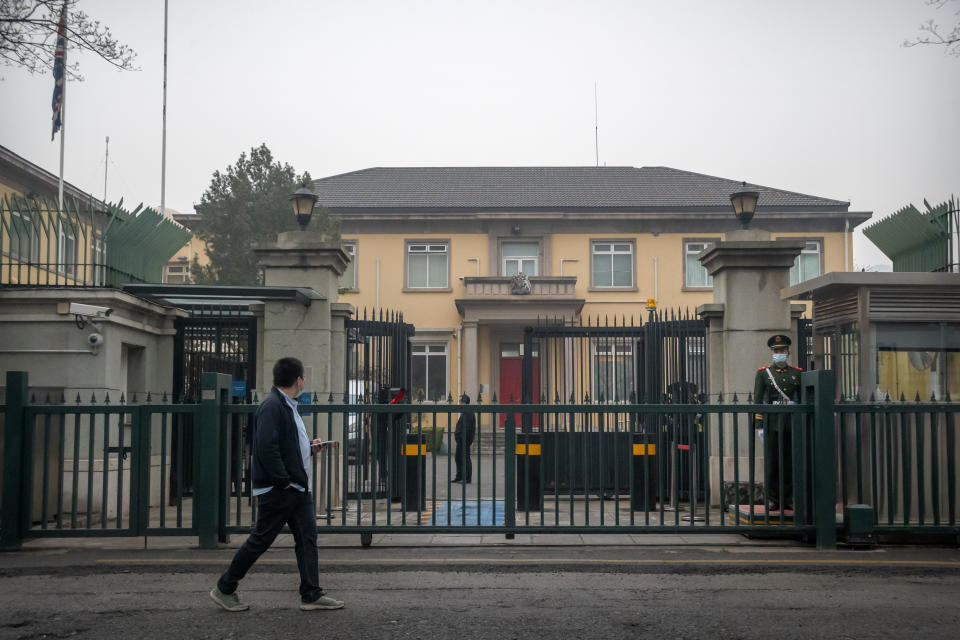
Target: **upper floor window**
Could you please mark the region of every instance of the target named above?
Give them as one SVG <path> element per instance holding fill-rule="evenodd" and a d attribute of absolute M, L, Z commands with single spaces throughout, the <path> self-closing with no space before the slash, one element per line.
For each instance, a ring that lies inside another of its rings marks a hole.
<path fill-rule="evenodd" d="M 31 259 L 34 241 L 31 215 L 28 213 L 23 213 L 16 211 L 11 211 L 10 225 L 8 237 L 8 252 L 11 257 L 27 261 Z"/>
<path fill-rule="evenodd" d="M 338 287 L 342 290 L 357 290 L 357 267 L 356 263 L 357 251 L 357 241 L 343 241 L 341 244 L 344 251 L 349 256 L 349 262 L 344 273 L 340 276 Z"/>
<path fill-rule="evenodd" d="M 74 277 L 76 274 L 77 258 L 77 242 L 75 233 L 73 229 L 70 225 L 61 222 L 58 226 L 58 242 L 57 269 L 59 273 Z"/>
<path fill-rule="evenodd" d="M 713 287 L 713 277 L 709 275 L 706 269 L 700 262 L 697 257 L 700 253 L 708 248 L 712 244 L 708 241 L 684 241 L 684 285 L 687 287 Z"/>
<path fill-rule="evenodd" d="M 407 288 L 449 288 L 448 272 L 449 258 L 449 246 L 446 242 L 414 243 L 407 244 Z"/>
<path fill-rule="evenodd" d="M 100 286 L 106 283 L 106 270 L 105 257 L 106 259 L 105 243 L 103 239 L 98 237 L 93 240 L 91 247 L 93 266 L 93 285 Z M 189 277 L 189 266 L 186 273 Z"/>
<path fill-rule="evenodd" d="M 534 242 L 505 242 L 502 246 L 502 275 L 507 276 L 512 276 L 521 272 L 528 276 L 538 276 L 538 263 L 539 245 Z"/>
<path fill-rule="evenodd" d="M 175 262 L 169 263 L 165 266 L 164 281 L 166 283 L 186 284 L 190 282 L 189 264 L 185 262 Z"/>
<path fill-rule="evenodd" d="M 821 271 L 821 241 L 807 241 L 800 255 L 796 258 L 793 266 L 790 270 L 790 285 L 794 285 L 819 276 Z"/>
<path fill-rule="evenodd" d="M 633 244 L 629 242 L 611 242 L 601 241 L 592 243 L 592 266 L 591 270 L 593 287 L 634 287 L 633 276 Z"/>

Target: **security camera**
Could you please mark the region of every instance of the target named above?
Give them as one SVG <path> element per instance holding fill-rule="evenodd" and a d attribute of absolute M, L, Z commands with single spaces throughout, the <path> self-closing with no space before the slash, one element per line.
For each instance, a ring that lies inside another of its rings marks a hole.
<path fill-rule="evenodd" d="M 93 347 L 98 347 L 104 343 L 104 337 L 101 333 L 93 332 L 88 335 L 87 340 L 89 345 Z"/>
<path fill-rule="evenodd" d="M 69 308 L 69 313 L 74 315 L 98 318 L 107 317 L 113 312 L 113 308 L 86 304 L 71 302 Z"/>

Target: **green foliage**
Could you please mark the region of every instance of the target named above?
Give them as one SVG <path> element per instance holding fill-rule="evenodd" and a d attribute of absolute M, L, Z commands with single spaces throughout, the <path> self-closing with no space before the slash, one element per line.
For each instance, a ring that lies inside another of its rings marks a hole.
<path fill-rule="evenodd" d="M 422 433 L 425 438 L 425 442 L 428 452 L 437 452 L 441 450 L 444 441 L 445 429 L 442 427 L 434 427 L 422 426 Z M 417 428 L 413 426 L 411 433 L 417 434 Z"/>
<path fill-rule="evenodd" d="M 210 264 L 201 268 L 195 259 L 192 271 L 196 284 L 244 285 L 249 286 L 262 284 L 262 277 L 252 250 L 254 244 L 274 241 L 278 233 L 298 229 L 288 197 L 302 184 L 311 185 L 309 173 L 298 175 L 292 166 L 275 161 L 266 145 L 262 144 L 240 155 L 236 163 L 227 167 L 225 171 L 215 171 L 210 184 L 195 209 L 200 219 L 193 230 L 198 237 L 205 242 Z M 323 233 L 331 240 L 339 240 L 339 222 L 321 207 L 316 207 L 308 231 Z"/>

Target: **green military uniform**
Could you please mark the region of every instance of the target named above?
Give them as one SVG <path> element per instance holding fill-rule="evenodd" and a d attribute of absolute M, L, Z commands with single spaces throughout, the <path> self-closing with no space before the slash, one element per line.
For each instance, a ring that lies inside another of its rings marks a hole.
<path fill-rule="evenodd" d="M 781 504 L 788 508 L 793 507 L 793 482 L 791 416 L 783 414 L 758 414 L 757 426 L 764 428 L 764 451 L 765 483 L 768 506 L 777 507 Z M 756 373 L 753 396 L 755 404 L 788 404 L 777 387 L 792 401 L 798 400 L 801 386 L 801 369 L 785 363 L 781 366 L 769 365 L 760 368 Z M 789 336 L 777 335 L 768 339 L 768 345 L 772 348 L 790 346 Z M 783 484 L 782 491 L 780 486 L 781 462 L 782 461 Z"/>

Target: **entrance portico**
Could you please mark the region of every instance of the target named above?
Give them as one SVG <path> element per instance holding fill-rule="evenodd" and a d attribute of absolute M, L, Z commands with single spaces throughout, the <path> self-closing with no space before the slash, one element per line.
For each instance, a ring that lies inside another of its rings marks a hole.
<path fill-rule="evenodd" d="M 509 369 L 512 358 L 522 356 L 523 328 L 537 323 L 538 319 L 553 318 L 571 321 L 579 315 L 585 300 L 575 296 L 577 278 L 573 276 L 536 276 L 530 278 L 530 293 L 511 293 L 513 277 L 464 277 L 466 296 L 456 300 L 457 311 L 462 315 L 462 345 L 464 380 L 463 390 L 474 400 L 484 383 L 490 394 L 497 393 L 500 402 L 507 402 L 510 396 L 502 397 L 501 386 L 512 379 L 502 363 Z M 519 376 L 516 376 L 516 389 L 513 395 L 516 402 L 520 401 Z M 487 371 L 487 379 L 481 379 L 481 370 Z M 481 353 L 480 343 L 485 347 Z M 512 349 L 518 350 L 514 357 Z"/>

